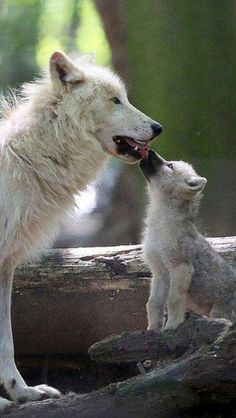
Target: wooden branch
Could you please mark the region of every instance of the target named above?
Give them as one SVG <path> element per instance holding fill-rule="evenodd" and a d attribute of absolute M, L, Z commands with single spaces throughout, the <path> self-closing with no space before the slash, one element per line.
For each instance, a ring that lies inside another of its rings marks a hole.
<path fill-rule="evenodd" d="M 141 246 L 122 246 L 115 247 L 50 250 L 45 252 L 42 259 L 30 263 L 16 270 L 13 292 L 13 324 L 16 353 L 21 354 L 33 354 L 68 353 L 85 354 L 92 344 L 112 334 L 119 334 L 124 331 L 147 328 L 145 304 L 148 298 L 150 272 L 142 260 Z M 236 237 L 208 239 L 215 249 L 230 263 L 236 266 Z"/>
<path fill-rule="evenodd" d="M 232 325 L 231 322 L 224 319 L 210 319 L 202 317 L 198 315 L 191 314 L 176 330 L 166 330 L 155 333 L 151 331 L 139 331 L 125 332 L 120 335 L 110 336 L 103 340 L 96 343 L 89 348 L 89 353 L 92 360 L 100 362 L 118 363 L 125 362 L 137 362 L 149 359 L 162 359 L 169 358 L 173 359 L 179 357 L 188 351 L 194 351 L 198 348 L 204 345 L 213 343 L 222 331 L 226 330 Z"/>
<path fill-rule="evenodd" d="M 201 406 L 210 413 L 211 404 L 223 405 L 224 411 L 230 403 L 235 400 L 236 386 L 236 323 L 225 332 L 211 345 L 201 349 L 190 356 L 179 360 L 164 367 L 157 369 L 150 373 L 133 378 L 121 383 L 113 384 L 96 392 L 85 395 L 76 395 L 66 396 L 60 399 L 27 404 L 17 408 L 12 409 L 8 416 L 12 418 L 37 418 L 41 417 L 52 418 L 111 418 L 161 418 L 181 416 L 181 410 L 193 411 L 193 408 Z M 188 416 L 193 416 L 191 411 Z"/>

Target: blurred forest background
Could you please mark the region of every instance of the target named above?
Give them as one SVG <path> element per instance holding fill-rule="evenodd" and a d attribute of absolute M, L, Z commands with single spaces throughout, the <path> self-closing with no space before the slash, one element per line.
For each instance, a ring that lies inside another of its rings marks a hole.
<path fill-rule="evenodd" d="M 68 53 L 96 51 L 97 64 L 110 65 L 125 79 L 131 102 L 164 126 L 164 131 L 153 147 L 167 159 L 184 159 L 192 163 L 199 173 L 208 179 L 201 211 L 201 231 L 209 236 L 236 235 L 235 205 L 236 201 L 236 116 L 236 0 L 44 0 L 0 0 L 0 88 L 5 93 L 8 87 L 14 87 L 37 76 L 46 65 L 51 54 L 55 49 L 61 49 Z M 112 158 L 95 185 L 91 185 L 87 191 L 76 197 L 77 206 L 74 215 L 64 220 L 56 246 L 110 245 L 136 243 L 140 241 L 145 201 L 145 182 L 136 166 L 127 166 Z"/>

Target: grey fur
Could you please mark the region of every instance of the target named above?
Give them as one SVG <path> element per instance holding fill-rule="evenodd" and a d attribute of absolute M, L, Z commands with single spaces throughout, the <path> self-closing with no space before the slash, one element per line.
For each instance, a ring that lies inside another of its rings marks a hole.
<path fill-rule="evenodd" d="M 148 322 L 148 329 L 157 330 L 163 326 L 164 308 L 167 302 L 168 318 L 165 328 L 176 328 L 184 319 L 187 295 L 199 306 L 211 305 L 210 317 L 223 317 L 233 321 L 236 317 L 236 271 L 227 264 L 211 246 L 208 242 L 198 231 L 196 225 L 196 218 L 203 189 L 207 180 L 198 176 L 191 165 L 181 161 L 173 162 L 173 169 L 169 168 L 170 163 L 151 151 L 148 160 L 141 164 L 141 168 L 148 181 L 149 197 L 150 199 L 147 212 L 146 225 L 144 233 L 144 257 L 153 273 L 150 296 L 147 304 Z"/>

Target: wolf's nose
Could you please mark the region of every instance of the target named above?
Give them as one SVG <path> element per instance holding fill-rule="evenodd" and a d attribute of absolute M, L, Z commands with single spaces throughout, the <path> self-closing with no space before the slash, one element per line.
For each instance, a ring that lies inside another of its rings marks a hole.
<path fill-rule="evenodd" d="M 160 135 L 163 129 L 163 128 L 160 124 L 156 123 L 155 123 L 151 125 L 151 127 L 156 136 Z"/>

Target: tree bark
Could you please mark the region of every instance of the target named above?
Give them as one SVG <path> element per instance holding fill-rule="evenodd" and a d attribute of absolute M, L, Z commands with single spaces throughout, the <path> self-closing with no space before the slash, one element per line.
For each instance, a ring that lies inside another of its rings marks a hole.
<path fill-rule="evenodd" d="M 227 331 L 222 333 L 212 345 L 203 347 L 189 356 L 180 359 L 164 367 L 155 369 L 153 372 L 133 378 L 121 383 L 113 384 L 96 392 L 85 395 L 76 395 L 66 396 L 60 399 L 34 403 L 30 403 L 14 409 L 10 412 L 9 417 L 14 418 L 33 418 L 50 417 L 62 418 L 66 417 L 81 418 L 156 418 L 179 417 L 183 410 L 191 411 L 195 408 L 201 406 L 207 407 L 208 414 L 212 404 L 223 405 L 225 410 L 231 404 L 231 413 L 236 406 L 231 403 L 235 401 L 236 381 L 236 324 L 230 327 Z M 189 416 L 193 416 L 191 412 Z"/>

